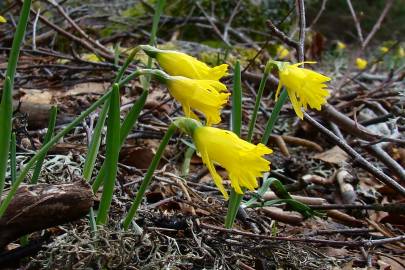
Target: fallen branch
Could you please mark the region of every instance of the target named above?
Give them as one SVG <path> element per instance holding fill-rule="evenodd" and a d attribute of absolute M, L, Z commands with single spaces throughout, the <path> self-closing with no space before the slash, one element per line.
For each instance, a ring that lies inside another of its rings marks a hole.
<path fill-rule="evenodd" d="M 306 113 L 304 113 L 305 119 L 309 122 L 325 135 L 346 152 L 364 169 L 370 173 L 382 182 L 396 191 L 398 191 L 401 195 L 405 196 L 405 188 L 398 183 L 393 179 L 374 166 L 365 159 L 350 146 L 344 141 L 338 137 Z"/>
<path fill-rule="evenodd" d="M 85 216 L 93 205 L 93 194 L 89 185 L 84 182 L 74 182 L 76 183 L 59 185 L 41 184 L 20 187 L 4 214 L 0 219 L 0 249 L 19 237 L 36 231 L 73 221 Z"/>

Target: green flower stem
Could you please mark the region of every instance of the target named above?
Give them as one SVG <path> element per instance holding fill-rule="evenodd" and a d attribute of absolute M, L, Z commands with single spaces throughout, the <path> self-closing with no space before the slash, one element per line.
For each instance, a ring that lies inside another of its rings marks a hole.
<path fill-rule="evenodd" d="M 14 183 L 16 180 L 17 169 L 15 168 L 17 167 L 16 162 L 16 134 L 13 132 L 11 136 L 10 155 L 11 176 L 11 183 Z"/>
<path fill-rule="evenodd" d="M 48 125 L 48 129 L 46 135 L 45 135 L 43 144 L 45 144 L 50 141 L 51 137 L 52 138 L 56 122 L 57 114 L 57 107 L 53 105 L 50 112 L 50 116 Z M 38 181 L 42 167 L 43 162 L 46 156 L 47 152 L 44 153 L 44 154 L 39 157 L 37 162 L 36 163 L 32 178 L 31 179 L 31 184 L 36 184 Z"/>
<path fill-rule="evenodd" d="M 264 73 L 261 79 L 258 92 L 256 98 L 254 110 L 252 114 L 251 121 L 250 119 L 249 125 L 247 141 L 251 142 L 257 118 L 257 116 L 261 101 L 266 83 L 267 81 L 272 68 L 274 66 L 273 64 L 269 62 L 266 66 Z"/>
<path fill-rule="evenodd" d="M 231 125 L 233 132 L 239 136 L 240 138 L 241 134 L 242 114 L 242 98 L 241 77 L 241 70 L 239 61 L 236 61 L 236 63 L 234 69 L 233 85 L 232 102 L 232 112 L 231 117 L 232 121 Z"/>
<path fill-rule="evenodd" d="M 120 132 L 120 100 L 119 85 L 114 83 L 112 92 L 110 96 L 110 103 L 108 115 L 107 126 L 106 158 L 106 164 L 104 183 L 104 187 L 102 197 L 100 202 L 99 209 L 96 221 L 96 225 L 101 225 L 106 224 L 108 219 L 108 215 L 114 191 L 115 181 L 117 173 L 118 159 L 119 155 L 120 143 L 119 139 L 120 137 L 119 130 Z"/>
<path fill-rule="evenodd" d="M 275 124 L 277 120 L 282 107 L 286 101 L 288 97 L 288 92 L 284 89 L 283 89 L 277 101 L 269 119 L 266 125 L 265 131 L 263 135 L 261 143 L 267 145 L 269 139 Z"/>
<path fill-rule="evenodd" d="M 7 167 L 7 162 L 9 155 L 12 124 L 12 94 L 16 69 L 21 47 L 24 37 L 28 21 L 31 4 L 31 0 L 24 0 L 21 11 L 19 20 L 14 37 L 10 54 L 9 56 L 3 91 L 0 106 L 0 124 L 1 128 L 0 137 L 0 196 L 1 198 L 5 183 L 5 178 Z"/>
<path fill-rule="evenodd" d="M 39 158 L 43 154 L 47 152 L 50 148 L 75 127 L 81 123 L 87 116 L 102 104 L 109 98 L 112 90 L 111 90 L 106 93 L 98 100 L 92 104 L 89 108 L 80 114 L 77 118 L 61 131 L 57 134 L 34 155 L 26 165 L 20 173 L 17 178 L 15 183 L 11 187 L 9 192 L 6 197 L 2 202 L 0 206 L 0 217 L 3 215 L 21 183 L 22 183 L 29 171 Z M 134 78 L 140 75 L 139 71 L 131 74 L 133 78 Z M 122 85 L 120 82 L 120 87 Z"/>
<path fill-rule="evenodd" d="M 147 188 L 148 188 L 152 180 L 153 174 L 157 167 L 159 163 L 165 148 L 169 142 L 170 139 L 173 135 L 176 129 L 175 124 L 171 124 L 165 134 L 153 159 L 145 175 L 141 185 L 138 191 L 131 207 L 128 213 L 123 222 L 123 226 L 126 231 L 129 227 L 141 203 Z"/>
<path fill-rule="evenodd" d="M 240 137 L 241 136 L 242 116 L 242 99 L 241 76 L 240 64 L 237 60 L 234 70 L 233 84 L 232 103 L 232 115 L 231 113 L 232 121 L 232 131 Z M 225 228 L 232 228 L 234 222 L 241 202 L 244 194 L 239 194 L 235 192 L 231 187 L 230 198 L 228 205 L 227 215 L 225 219 Z"/>
<path fill-rule="evenodd" d="M 243 194 L 236 193 L 234 189 L 232 187 L 231 191 L 230 198 L 228 206 L 227 215 L 225 221 L 225 228 L 230 229 L 232 228 L 238 212 L 240 204 L 243 198 Z"/>

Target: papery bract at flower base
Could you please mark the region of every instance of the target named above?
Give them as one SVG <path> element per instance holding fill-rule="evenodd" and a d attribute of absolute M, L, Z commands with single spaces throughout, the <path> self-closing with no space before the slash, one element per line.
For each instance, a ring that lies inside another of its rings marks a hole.
<path fill-rule="evenodd" d="M 227 170 L 230 179 L 232 188 L 239 194 L 243 194 L 242 188 L 246 188 L 252 191 L 258 187 L 257 177 L 261 177 L 263 173 L 270 170 L 270 162 L 262 156 L 272 153 L 272 150 L 263 144 L 254 145 L 241 139 L 233 132 L 212 127 L 201 126 L 196 128 L 192 135 L 194 143 L 202 158 L 203 162 L 208 168 L 216 185 L 226 199 L 229 197 L 222 182 L 222 179 L 215 169 L 214 164 L 218 164 Z"/>
<path fill-rule="evenodd" d="M 218 81 L 212 80 L 201 80 L 191 79 L 180 76 L 169 76 L 166 82 L 168 88 L 171 94 L 177 101 L 181 103 L 184 113 L 188 117 L 199 119 L 193 112 L 192 109 L 196 110 L 204 114 L 207 126 L 220 123 L 221 119 L 220 115 L 223 107 L 224 107 L 228 100 L 230 93 L 223 93 L 227 91 L 226 86 Z"/>
<path fill-rule="evenodd" d="M 173 76 L 183 76 L 188 78 L 197 79 L 214 80 L 218 80 L 227 74 L 228 65 L 224 64 L 211 68 L 206 64 L 189 55 L 177 51 L 169 50 L 161 50 L 148 45 L 141 45 L 140 47 L 151 57 L 155 58 L 166 73 Z"/>
<path fill-rule="evenodd" d="M 331 80 L 330 78 L 314 71 L 298 67 L 304 63 L 290 64 L 284 62 L 278 65 L 279 71 L 279 84 L 276 93 L 276 100 L 278 96 L 281 88 L 284 85 L 286 89 L 295 112 L 299 118 L 303 119 L 303 109 L 306 110 L 308 105 L 314 109 L 321 110 L 321 106 L 327 102 L 327 97 L 329 96 L 329 92 L 325 83 Z M 315 62 L 305 62 L 310 64 Z"/>

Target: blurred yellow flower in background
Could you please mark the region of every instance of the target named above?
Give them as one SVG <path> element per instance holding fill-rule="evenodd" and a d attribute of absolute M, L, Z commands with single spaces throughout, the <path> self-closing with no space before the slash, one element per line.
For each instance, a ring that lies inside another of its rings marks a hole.
<path fill-rule="evenodd" d="M 276 52 L 277 56 L 277 58 L 282 59 L 286 59 L 284 58 L 288 57 L 289 53 L 288 49 L 286 49 L 283 45 L 279 45 L 277 48 Z"/>
<path fill-rule="evenodd" d="M 379 51 L 384 54 L 388 52 L 390 50 L 386 47 L 384 46 L 380 46 L 382 47 L 379 47 Z"/>
<path fill-rule="evenodd" d="M 279 84 L 275 95 L 277 99 L 282 86 L 285 86 L 286 89 L 295 112 L 299 118 L 303 119 L 303 110 L 307 109 L 308 105 L 314 109 L 321 110 L 321 106 L 327 102 L 327 97 L 329 96 L 329 92 L 325 83 L 331 80 L 330 78 L 314 71 L 298 67 L 304 63 L 290 64 L 288 62 L 284 62 L 278 65 L 279 71 Z M 312 64 L 313 62 L 303 62 Z"/>
<path fill-rule="evenodd" d="M 170 75 L 175 76 L 182 76 L 193 79 L 208 80 L 218 80 L 227 74 L 228 65 L 224 64 L 211 68 L 206 64 L 189 55 L 177 51 L 169 50 L 161 50 L 151 46 L 147 45 L 142 45 L 140 46 L 144 51 L 145 53 L 151 57 L 155 58 L 164 71 Z"/>
<path fill-rule="evenodd" d="M 404 57 L 405 55 L 405 51 L 403 47 L 399 47 L 398 50 L 398 56 L 400 57 Z"/>
<path fill-rule="evenodd" d="M 86 53 L 81 56 L 81 59 L 86 61 L 93 62 L 102 62 L 105 60 L 101 57 L 100 57 L 93 53 Z"/>
<path fill-rule="evenodd" d="M 356 58 L 356 66 L 359 70 L 363 70 L 367 67 L 368 63 L 367 60 L 366 60 L 362 58 Z"/>
<path fill-rule="evenodd" d="M 338 50 L 342 50 L 346 49 L 347 45 L 346 47 L 346 44 L 340 41 L 338 41 L 337 44 L 337 48 Z"/>
<path fill-rule="evenodd" d="M 4 17 L 0 15 L 0 23 L 6 23 L 7 21 Z"/>
<path fill-rule="evenodd" d="M 221 120 L 220 114 L 222 109 L 228 101 L 229 93 L 223 93 L 228 91 L 225 85 L 218 81 L 212 80 L 202 80 L 192 79 L 180 76 L 167 76 L 166 84 L 171 94 L 177 101 L 181 103 L 184 113 L 188 117 L 199 119 L 193 112 L 192 109 L 196 110 L 204 114 L 206 121 L 206 125 L 218 124 Z"/>
<path fill-rule="evenodd" d="M 263 173 L 270 171 L 270 162 L 262 156 L 272 153 L 272 150 L 263 144 L 254 145 L 241 139 L 233 132 L 212 127 L 201 126 L 194 129 L 192 136 L 195 145 L 202 158 L 203 162 L 209 170 L 216 185 L 226 199 L 228 199 L 228 193 L 225 189 L 221 177 L 216 170 L 214 164 L 218 164 L 227 170 L 232 186 L 236 193 L 243 194 L 242 188 L 246 188 L 252 191 L 258 187 L 257 177 L 262 177 Z"/>

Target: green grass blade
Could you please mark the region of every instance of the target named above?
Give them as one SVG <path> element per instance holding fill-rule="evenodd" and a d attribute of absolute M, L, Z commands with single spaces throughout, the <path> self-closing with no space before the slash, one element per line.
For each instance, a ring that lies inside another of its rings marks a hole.
<path fill-rule="evenodd" d="M 110 98 L 111 90 L 106 93 L 98 100 L 91 105 L 90 107 L 83 112 L 74 120 L 66 127 L 52 138 L 47 144 L 43 145 L 41 149 L 32 157 L 19 174 L 15 183 L 14 182 L 5 199 L 1 202 L 0 207 L 0 216 L 1 218 L 11 201 L 17 190 L 19 186 L 23 181 L 31 168 L 42 154 L 47 152 L 50 148 L 75 127 L 81 123 L 85 118 L 102 104 L 109 98 Z M 136 71 L 131 74 L 131 78 L 135 78 L 141 74 L 139 71 Z M 120 82 L 120 87 L 122 85 Z"/>
<path fill-rule="evenodd" d="M 135 216 L 138 209 L 141 203 L 147 188 L 148 188 L 152 180 L 153 174 L 157 167 L 159 163 L 165 148 L 167 144 L 168 144 L 176 129 L 176 126 L 173 124 L 171 124 L 168 129 L 164 136 L 154 157 L 145 175 L 141 185 L 138 191 L 131 207 L 128 213 L 123 222 L 123 226 L 125 230 L 127 230 L 132 221 Z"/>
<path fill-rule="evenodd" d="M 182 177 L 186 177 L 189 173 L 189 171 L 191 160 L 195 152 L 195 148 L 189 146 L 186 150 L 184 156 L 184 160 L 182 165 L 181 174 Z"/>
<path fill-rule="evenodd" d="M 240 65 L 239 61 L 237 61 L 234 68 L 233 86 L 232 101 L 232 110 L 231 117 L 232 121 L 231 123 L 232 131 L 238 135 L 239 136 L 241 136 L 242 114 L 242 98 L 241 77 L 241 72 Z"/>
<path fill-rule="evenodd" d="M 85 181 L 89 181 L 92 175 L 101 142 L 102 134 L 102 132 L 105 122 L 109 108 L 109 101 L 107 100 L 103 106 L 99 114 L 96 125 L 92 134 L 90 143 L 83 169 L 83 177 Z"/>
<path fill-rule="evenodd" d="M 263 135 L 261 143 L 267 145 L 269 139 L 275 124 L 277 120 L 282 107 L 286 101 L 288 97 L 288 93 L 284 88 L 277 101 L 269 119 L 266 125 L 265 131 Z"/>
<path fill-rule="evenodd" d="M 8 160 L 11 135 L 12 117 L 12 94 L 14 82 L 14 78 L 16 71 L 20 50 L 24 37 L 28 21 L 31 4 L 31 0 L 24 0 L 21 11 L 19 20 L 13 41 L 12 46 L 8 60 L 5 83 L 4 86 L 0 106 L 0 125 L 2 128 L 0 138 L 0 198 L 4 189 L 7 164 L 7 160 Z"/>
<path fill-rule="evenodd" d="M 89 181 L 93 172 L 97 156 L 99 152 L 102 130 L 105 124 L 105 122 L 109 108 L 109 101 L 107 100 L 102 109 L 99 115 L 96 126 L 93 133 L 88 152 L 86 158 L 83 170 L 83 176 L 86 181 Z M 138 53 L 140 49 L 139 47 L 135 47 L 131 52 L 124 63 L 119 70 L 113 83 L 118 83 L 122 78 L 125 72 L 137 53 Z"/>
<path fill-rule="evenodd" d="M 155 5 L 154 10 L 155 8 L 155 12 L 152 21 L 152 26 L 150 38 L 149 45 L 154 46 L 156 42 L 157 34 L 158 27 L 161 15 L 166 2 L 165 0 L 158 0 Z M 149 89 L 150 83 L 150 75 L 146 75 L 148 76 L 143 77 L 143 80 L 141 80 L 143 87 L 144 91 L 145 90 Z M 152 58 L 148 57 L 147 67 L 148 69 L 152 67 Z"/>
<path fill-rule="evenodd" d="M 5 179 L 7 168 L 7 163 L 9 155 L 10 143 L 12 128 L 12 86 L 11 82 L 10 77 L 6 77 L 4 85 L 2 99 L 0 105 L 0 125 L 1 129 L 0 136 L 0 198 L 4 188 L 5 183 Z"/>
<path fill-rule="evenodd" d="M 256 97 L 254 111 L 253 111 L 251 119 L 249 123 L 248 135 L 247 139 L 250 143 L 251 142 L 253 135 L 256 122 L 257 118 L 257 115 L 260 105 L 264 90 L 267 81 L 273 65 L 268 63 L 266 66 L 264 73 L 261 79 L 258 92 Z"/>
<path fill-rule="evenodd" d="M 17 64 L 20 52 L 20 49 L 24 38 L 27 25 L 28 21 L 31 4 L 32 0 L 24 0 L 21 11 L 16 31 L 14 37 L 10 54 L 8 61 L 6 76 L 10 78 L 11 84 L 11 88 L 13 88 L 15 72 L 16 72 Z"/>
<path fill-rule="evenodd" d="M 16 134 L 13 132 L 11 136 L 10 155 L 11 176 L 11 183 L 14 183 L 16 180 L 17 171 L 16 166 L 17 168 L 16 161 Z"/>
<path fill-rule="evenodd" d="M 125 140 L 138 118 L 140 113 L 142 110 L 146 101 L 148 95 L 148 91 L 143 91 L 141 95 L 137 101 L 133 106 L 130 111 L 125 118 L 121 126 L 120 133 L 120 146 L 122 146 L 125 141 Z M 100 187 L 104 178 L 105 173 L 106 161 L 104 160 L 103 164 L 93 184 L 92 185 L 93 192 L 96 193 Z"/>
<path fill-rule="evenodd" d="M 50 141 L 53 135 L 55 126 L 56 124 L 57 112 L 57 108 L 58 107 L 54 106 L 51 108 L 50 115 L 48 126 L 48 129 L 44 139 L 43 145 Z M 31 181 L 31 184 L 36 184 L 38 181 L 42 167 L 43 162 L 46 156 L 47 152 L 46 152 L 39 157 L 35 167 Z"/>
<path fill-rule="evenodd" d="M 102 196 L 96 221 L 97 225 L 106 224 L 108 219 L 108 215 L 113 195 L 116 177 L 117 173 L 118 161 L 120 146 L 120 102 L 119 85 L 114 83 L 113 89 L 111 94 L 110 103 L 107 122 L 107 130 L 106 153 L 106 171 L 104 181 L 104 188 Z"/>

